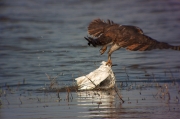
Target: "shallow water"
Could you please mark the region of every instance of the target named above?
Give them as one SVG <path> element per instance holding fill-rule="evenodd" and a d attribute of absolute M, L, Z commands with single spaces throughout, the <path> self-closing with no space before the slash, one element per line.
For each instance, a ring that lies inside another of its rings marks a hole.
<path fill-rule="evenodd" d="M 119 24 L 126 24 L 138 26 L 143 29 L 144 33 L 157 40 L 174 45 L 180 45 L 180 2 L 177 0 L 160 0 L 156 1 L 132 0 L 131 2 L 123 0 L 122 1 L 116 0 L 112 2 L 107 0 L 100 1 L 90 0 L 86 1 L 80 0 L 68 0 L 64 1 L 52 0 L 20 0 L 16 1 L 6 0 L 2 0 L 0 3 L 0 49 L 0 87 L 5 88 L 6 86 L 15 87 L 20 86 L 21 89 L 28 90 L 35 90 L 49 84 L 49 81 L 45 74 L 47 74 L 53 77 L 57 76 L 57 80 L 61 86 L 72 85 L 74 82 L 74 78 L 88 73 L 97 68 L 102 60 L 107 60 L 107 54 L 100 56 L 98 48 L 89 47 L 83 37 L 88 35 L 87 30 L 87 26 L 93 19 L 100 18 L 105 20 L 110 19 Z M 180 51 L 164 50 L 155 50 L 144 52 L 132 52 L 121 49 L 113 53 L 112 57 L 113 63 L 118 65 L 113 67 L 113 70 L 116 76 L 117 82 L 124 81 L 127 79 L 126 73 L 128 73 L 129 79 L 133 81 L 143 81 L 149 79 L 143 75 L 150 74 L 154 74 L 156 80 L 163 80 L 171 81 L 172 74 L 177 80 L 179 79 L 180 57 Z M 168 76 L 164 75 L 167 71 Z M 75 106 L 76 109 L 79 106 Z"/>
<path fill-rule="evenodd" d="M 157 82 L 127 82 L 128 86 L 124 84 L 119 87 L 119 93 L 122 97 L 125 102 L 123 103 L 119 98 L 115 90 L 101 91 L 76 91 L 71 90 L 68 95 L 68 92 L 61 91 L 57 92 L 58 91 L 52 92 L 40 90 L 39 91 L 27 90 L 29 91 L 13 88 L 3 89 L 6 93 L 1 96 L 1 104 L 0 110 L 1 114 L 0 115 L 1 119 L 10 119 L 12 118 L 17 119 L 32 118 L 36 119 L 43 118 L 51 118 L 55 119 L 60 118 L 89 118 L 93 119 L 106 118 L 111 118 L 146 119 L 153 119 L 151 118 L 160 119 L 175 119 L 179 118 L 180 114 L 179 100 L 180 98 L 180 84 L 171 82 L 167 83 Z"/>

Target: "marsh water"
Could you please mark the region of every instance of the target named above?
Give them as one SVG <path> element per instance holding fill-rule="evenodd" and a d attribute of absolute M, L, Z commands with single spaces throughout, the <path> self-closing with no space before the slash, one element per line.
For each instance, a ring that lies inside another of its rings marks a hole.
<path fill-rule="evenodd" d="M 95 105 L 92 100 L 87 100 L 78 96 L 78 92 L 73 92 L 74 99 L 70 104 L 65 101 L 58 102 L 53 98 L 57 97 L 57 92 L 53 92 L 46 94 L 42 91 L 37 91 L 47 86 L 50 82 L 47 76 L 55 77 L 60 87 L 69 86 L 75 83 L 74 79 L 79 76 L 84 75 L 99 67 L 101 61 L 107 61 L 107 53 L 100 55 L 99 48 L 89 47 L 84 37 L 88 35 L 87 30 L 88 24 L 93 20 L 97 18 L 105 20 L 109 19 L 114 21 L 115 23 L 138 26 L 143 30 L 145 34 L 159 41 L 166 42 L 172 45 L 176 45 L 180 46 L 180 2 L 176 0 L 133 0 L 129 1 L 125 0 L 116 0 L 112 1 L 106 0 L 68 0 L 64 1 L 58 0 L 0 0 L 0 86 L 2 94 L 0 98 L 2 105 L 0 108 L 0 116 L 2 119 L 7 118 L 78 118 L 134 118 L 150 118 L 156 111 L 159 118 L 168 118 L 172 114 L 174 119 L 178 114 L 180 110 L 177 105 L 172 101 L 173 106 L 169 107 L 161 101 L 154 100 L 151 91 L 158 92 L 155 87 L 145 88 L 146 95 L 149 100 L 143 100 L 144 102 L 138 104 L 138 109 L 133 103 L 117 104 L 112 105 L 116 107 L 106 107 L 102 110 Z M 156 81 L 170 85 L 175 81 L 179 83 L 180 69 L 180 52 L 171 50 L 155 50 L 143 52 L 138 51 L 134 52 L 121 49 L 113 53 L 112 58 L 114 66 L 112 68 L 116 76 L 116 80 L 117 84 L 124 81 L 137 82 L 141 85 L 147 81 L 151 82 L 149 77 Z M 127 100 L 133 98 L 136 104 L 139 93 L 139 89 L 135 89 L 130 92 L 133 94 L 127 93 L 127 88 L 123 88 L 121 94 Z M 8 95 L 6 91 L 8 86 L 15 93 Z M 178 93 L 172 93 L 173 99 L 180 98 Z M 66 93 L 61 93 L 62 99 L 66 99 Z M 43 98 L 43 104 L 37 97 Z M 114 97 L 108 97 L 108 99 L 113 100 Z M 103 114 L 113 115 L 111 116 L 104 116 Z M 27 98 L 19 98 L 20 95 Z M 92 110 L 91 106 L 96 108 Z M 136 115 L 143 115 L 139 117 Z M 7 97 L 3 96 L 7 94 Z"/>

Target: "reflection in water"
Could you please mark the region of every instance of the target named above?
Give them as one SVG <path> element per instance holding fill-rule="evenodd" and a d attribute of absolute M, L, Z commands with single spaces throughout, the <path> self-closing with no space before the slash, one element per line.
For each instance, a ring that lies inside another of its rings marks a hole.
<path fill-rule="evenodd" d="M 115 98 L 116 94 L 115 90 L 109 90 L 107 91 L 82 91 L 78 92 L 78 96 L 77 100 L 78 104 L 81 108 L 88 108 L 88 112 L 78 112 L 81 113 L 85 113 L 84 117 L 114 117 L 116 113 L 115 114 L 116 109 L 115 104 Z"/>

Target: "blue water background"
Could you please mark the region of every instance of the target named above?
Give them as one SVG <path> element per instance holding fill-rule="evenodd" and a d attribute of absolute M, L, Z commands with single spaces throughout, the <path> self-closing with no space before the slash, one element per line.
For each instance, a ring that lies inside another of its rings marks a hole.
<path fill-rule="evenodd" d="M 105 20 L 109 19 L 114 21 L 116 23 L 127 25 L 132 25 L 140 27 L 146 35 L 163 42 L 166 42 L 172 45 L 180 45 L 180 2 L 177 0 L 112 0 L 114 1 L 106 0 L 48 0 L 1 0 L 0 3 L 0 86 L 10 85 L 11 86 L 16 86 L 23 83 L 23 79 L 25 84 L 24 88 L 32 89 L 36 89 L 50 83 L 46 75 L 57 77 L 58 82 L 63 85 L 70 85 L 74 83 L 74 78 L 86 74 L 95 69 L 99 66 L 101 61 L 107 61 L 107 53 L 101 56 L 99 52 L 99 48 L 89 47 L 83 37 L 88 35 L 87 28 L 90 22 L 95 19 L 98 18 Z M 125 49 L 121 49 L 113 53 L 112 57 L 113 63 L 117 65 L 112 68 L 116 76 L 117 82 L 128 79 L 124 69 L 126 68 L 130 80 L 136 81 L 148 79 L 143 76 L 147 73 L 151 75 L 154 74 L 157 80 L 168 80 L 171 75 L 165 76 L 165 72 L 173 72 L 173 77 L 179 77 L 180 59 L 180 51 L 166 50 L 154 50 L 145 52 L 135 51 L 137 52 L 126 51 Z"/>

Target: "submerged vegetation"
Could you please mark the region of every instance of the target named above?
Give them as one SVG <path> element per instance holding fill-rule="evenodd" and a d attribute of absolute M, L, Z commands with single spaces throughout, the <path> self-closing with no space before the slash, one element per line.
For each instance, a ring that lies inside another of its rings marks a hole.
<path fill-rule="evenodd" d="M 171 111 L 169 112 L 175 111 L 177 116 L 180 111 L 179 107 L 180 91 L 180 80 L 179 76 L 180 72 L 178 71 L 173 71 L 169 70 L 164 72 L 164 76 L 169 80 L 158 79 L 155 74 L 148 74 L 146 71 L 144 75 L 148 80 L 139 81 L 141 80 L 135 81 L 130 79 L 130 75 L 125 69 L 125 73 L 127 76 L 127 80 L 121 81 L 117 81 L 115 87 L 108 90 L 104 90 L 99 88 L 92 90 L 78 90 L 78 86 L 74 83 L 73 85 L 66 85 L 62 86 L 59 81 L 58 83 L 57 77 L 52 77 L 47 74 L 46 75 L 49 81 L 48 86 L 47 83 L 44 87 L 34 90 L 25 90 L 20 88 L 26 84 L 24 79 L 22 83 L 19 83 L 15 86 L 12 87 L 7 84 L 0 87 L 0 108 L 4 109 L 8 108 L 12 108 L 17 106 L 17 108 L 27 107 L 28 104 L 32 106 L 34 106 L 46 108 L 58 105 L 61 107 L 62 104 L 64 109 L 67 106 L 69 110 L 76 104 L 77 108 L 84 107 L 89 108 L 89 114 L 93 111 L 97 111 L 97 115 L 102 115 L 102 117 L 116 117 L 118 113 L 126 114 L 124 108 L 131 106 L 132 109 L 126 110 L 127 113 L 139 113 L 140 108 L 146 108 L 148 105 L 150 109 L 154 105 L 154 110 L 158 110 L 156 108 L 161 108 L 161 112 Z M 106 111 L 111 114 L 103 116 L 104 111 Z M 157 105 L 161 105 L 166 108 L 156 107 Z M 91 103 L 90 108 L 88 105 Z M 147 110 L 148 112 L 153 110 Z M 91 116 L 95 116 L 93 113 Z M 132 112 L 133 109 L 135 112 Z M 137 78 L 140 79 L 140 77 Z"/>

